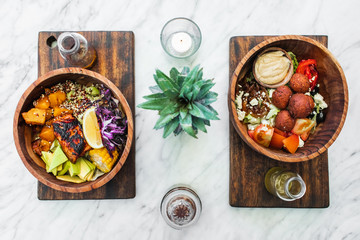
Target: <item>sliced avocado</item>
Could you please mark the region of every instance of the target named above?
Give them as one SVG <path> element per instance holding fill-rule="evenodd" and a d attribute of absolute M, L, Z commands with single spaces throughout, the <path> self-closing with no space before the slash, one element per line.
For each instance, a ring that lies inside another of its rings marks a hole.
<path fill-rule="evenodd" d="M 56 175 L 57 177 L 57 168 L 55 168 L 51 171 L 55 177 Z"/>
<path fill-rule="evenodd" d="M 70 182 L 77 183 L 81 183 L 86 181 L 84 180 L 83 180 L 76 176 L 73 177 L 68 175 L 65 175 L 61 176 L 56 176 L 57 179 Z"/>
<path fill-rule="evenodd" d="M 54 152 L 52 160 L 49 167 L 49 171 L 51 171 L 55 168 L 56 168 L 63 163 L 69 160 L 62 150 L 61 147 L 57 147 Z"/>
<path fill-rule="evenodd" d="M 89 167 L 91 170 L 95 170 L 96 168 L 96 166 L 88 160 L 85 160 L 85 162 Z"/>
<path fill-rule="evenodd" d="M 70 164 L 69 170 L 70 176 L 75 176 L 79 174 L 80 172 L 80 165 L 78 160 L 75 164 L 70 162 L 68 163 L 70 163 L 69 166 Z"/>
<path fill-rule="evenodd" d="M 63 164 L 61 164 L 56 168 L 58 172 L 62 170 L 63 168 Z"/>
<path fill-rule="evenodd" d="M 105 172 L 103 172 L 98 169 L 96 169 L 90 181 L 94 181 L 95 180 L 99 177 L 105 174 L 103 173 Z"/>
<path fill-rule="evenodd" d="M 74 94 L 74 90 L 71 90 L 71 91 L 67 93 L 67 100 L 71 100 L 71 98 Z"/>
<path fill-rule="evenodd" d="M 43 160 L 47 166 L 50 165 L 51 162 L 53 157 L 53 153 L 49 152 L 42 151 L 41 154 L 42 152 L 41 159 Z"/>
<path fill-rule="evenodd" d="M 88 161 L 84 158 L 80 158 L 76 161 L 79 161 L 80 165 L 80 173 L 78 175 L 80 178 L 86 180 L 86 176 L 88 175 L 90 171 L 92 171 L 91 167 L 85 162 Z"/>
<path fill-rule="evenodd" d="M 44 152 L 43 150 L 41 157 L 41 159 L 45 162 L 46 166 L 46 170 L 48 173 L 52 171 L 49 168 L 49 167 L 52 161 L 53 157 L 53 153 L 49 152 Z"/>
<path fill-rule="evenodd" d="M 92 170 L 87 174 L 85 178 L 87 181 L 91 181 L 92 178 L 94 174 L 95 170 L 94 168 L 93 170 Z"/>
<path fill-rule="evenodd" d="M 100 93 L 99 89 L 93 86 L 89 87 L 88 87 L 85 89 L 86 93 L 92 96 L 96 96 L 100 95 Z"/>
<path fill-rule="evenodd" d="M 70 167 L 70 163 L 72 163 L 70 161 L 66 161 L 66 162 L 62 164 L 62 168 L 63 167 L 61 171 L 57 173 L 59 174 L 57 175 L 63 175 L 68 171 Z"/>
<path fill-rule="evenodd" d="M 58 140 L 56 139 L 55 139 L 50 148 L 50 151 L 53 152 L 55 151 L 58 146 L 60 146 L 60 144 Z"/>

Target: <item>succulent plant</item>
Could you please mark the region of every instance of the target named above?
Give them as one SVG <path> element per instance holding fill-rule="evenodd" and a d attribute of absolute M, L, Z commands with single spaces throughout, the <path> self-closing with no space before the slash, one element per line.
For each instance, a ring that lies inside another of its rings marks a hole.
<path fill-rule="evenodd" d="M 138 105 L 142 109 L 157 110 L 160 116 L 154 127 L 156 129 L 164 128 L 163 137 L 165 138 L 173 132 L 175 136 L 184 131 L 192 137 L 197 138 L 198 129 L 206 133 L 206 125 L 210 127 L 210 120 L 219 120 L 218 114 L 210 104 L 216 101 L 218 94 L 209 90 L 215 85 L 212 79 L 203 79 L 203 72 L 199 65 L 190 70 L 187 66 L 180 72 L 175 68 L 170 69 L 170 77 L 159 70 L 153 75 L 157 85 L 149 88 L 153 93 L 144 97 L 147 101 Z"/>

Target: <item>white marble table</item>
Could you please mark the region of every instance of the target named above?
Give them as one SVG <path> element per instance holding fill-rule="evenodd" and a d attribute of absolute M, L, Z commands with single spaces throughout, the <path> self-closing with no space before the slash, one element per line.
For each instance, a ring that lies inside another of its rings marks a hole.
<path fill-rule="evenodd" d="M 0 163 L 0 239 L 210 239 L 360 239 L 360 163 L 360 144 L 358 140 L 359 100 L 360 83 L 355 75 L 359 73 L 360 37 L 358 11 L 360 7 L 359 1 L 283 1 L 192 0 L 170 1 L 144 1 L 140 0 L 116 1 L 36 1 L 2 0 L 0 11 L 0 124 L 1 128 Z M 152 75 L 155 68 L 166 70 L 173 66 L 202 64 L 205 76 L 214 77 L 216 82 L 214 89 L 219 93 L 219 99 L 214 105 L 221 117 L 221 121 L 214 121 L 206 134 L 200 134 L 197 141 L 185 135 L 162 140 L 162 131 L 152 130 L 157 117 L 155 112 L 136 109 L 136 198 L 127 200 L 41 201 L 37 200 L 37 181 L 25 168 L 16 152 L 12 135 L 13 114 L 18 100 L 22 93 L 37 78 L 37 44 L 38 32 L 48 30 L 132 30 L 135 34 L 135 49 L 136 104 L 142 102 L 142 96 L 149 93 L 148 86 L 153 85 Z M 329 150 L 330 207 L 326 209 L 257 209 L 233 208 L 228 205 L 229 186 L 229 143 L 228 136 L 229 126 L 227 104 L 229 40 L 232 35 L 273 35 L 277 34 L 321 34 L 329 36 L 329 48 L 343 67 L 349 86 L 350 103 L 347 120 L 339 137 Z M 203 204 L 202 216 L 197 224 L 183 231 L 174 230 L 167 226 L 160 216 L 159 207 L 162 196 L 171 185 L 183 182 L 192 186 L 201 197 Z M 203 41 L 197 56 L 188 62 L 177 62 L 167 57 L 160 44 L 159 35 L 161 28 L 166 21 L 179 15 L 193 19 L 200 26 L 203 36 Z"/>

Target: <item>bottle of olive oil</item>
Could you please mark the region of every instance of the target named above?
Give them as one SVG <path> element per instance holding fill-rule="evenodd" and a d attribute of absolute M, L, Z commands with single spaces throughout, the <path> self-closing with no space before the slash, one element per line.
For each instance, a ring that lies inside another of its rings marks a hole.
<path fill-rule="evenodd" d="M 303 197 L 306 191 L 306 187 L 305 183 L 299 174 L 289 171 L 279 167 L 273 167 L 266 173 L 265 178 L 265 186 L 268 191 L 272 194 L 276 196 L 285 201 L 293 201 L 302 197 Z"/>
<path fill-rule="evenodd" d="M 57 43 L 60 54 L 68 63 L 69 66 L 85 68 L 91 68 L 94 64 L 97 56 L 95 48 L 89 44 L 85 37 L 78 33 L 70 32 L 63 32 L 58 38 Z"/>

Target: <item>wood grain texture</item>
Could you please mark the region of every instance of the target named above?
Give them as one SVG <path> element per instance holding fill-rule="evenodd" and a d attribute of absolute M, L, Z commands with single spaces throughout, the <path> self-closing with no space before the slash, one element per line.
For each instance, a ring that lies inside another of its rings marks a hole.
<path fill-rule="evenodd" d="M 345 76 L 341 67 L 337 61 L 324 45 L 312 39 L 306 37 L 293 35 L 268 38 L 249 50 L 245 52 L 241 51 L 242 56 L 232 74 L 229 90 L 228 103 L 231 120 L 236 130 L 243 140 L 256 151 L 276 160 L 288 162 L 298 162 L 308 160 L 318 156 L 327 150 L 336 139 L 343 127 L 347 112 L 348 104 L 348 90 Z M 238 83 L 251 68 L 257 54 L 270 47 L 280 47 L 287 51 L 291 51 L 295 53 L 299 61 L 304 59 L 313 58 L 317 60 L 317 69 L 319 73 L 320 93 L 329 107 L 324 110 L 327 114 L 325 121 L 317 126 L 315 133 L 310 136 L 304 147 L 298 149 L 295 154 L 291 154 L 285 151 L 268 148 L 261 146 L 251 139 L 248 134 L 246 125 L 238 120 L 235 102 L 236 94 L 238 91 Z"/>
<path fill-rule="evenodd" d="M 97 51 L 97 59 L 95 64 L 90 70 L 100 73 L 113 82 L 121 91 L 127 100 L 130 107 L 134 113 L 135 105 L 135 99 L 134 58 L 134 36 L 133 32 L 107 32 L 80 32 Z M 103 186 L 92 191 L 81 193 L 66 193 L 52 189 L 39 182 L 38 185 L 38 198 L 42 200 L 83 199 L 119 199 L 134 198 L 136 193 L 135 184 L 135 139 L 134 139 L 129 156 L 121 170 L 112 180 Z M 57 39 L 61 32 L 40 32 L 39 37 L 38 52 L 39 56 L 38 63 L 38 75 L 41 76 L 51 70 L 68 66 L 58 53 L 58 49 L 48 47 L 47 42 L 48 38 L 53 36 Z M 135 125 L 135 119 L 133 115 Z"/>
<path fill-rule="evenodd" d="M 278 161 L 265 156 L 260 153 L 255 151 L 244 142 L 238 134 L 232 124 L 230 124 L 230 171 L 229 202 L 232 207 L 278 207 L 311 208 L 324 208 L 329 206 L 329 190 L 328 167 L 328 154 L 326 150 L 320 155 L 309 161 L 291 163 Z M 275 166 L 279 166 L 291 170 L 300 174 L 306 183 L 307 190 L 303 198 L 292 202 L 285 202 L 268 193 L 264 185 L 264 178 L 267 170 Z M 242 58 L 255 46 L 266 39 L 270 39 L 272 36 L 247 36 L 245 37 L 233 37 L 230 41 L 230 81 L 233 76 L 233 72 Z M 310 36 L 314 39 L 327 46 L 327 36 Z"/>

